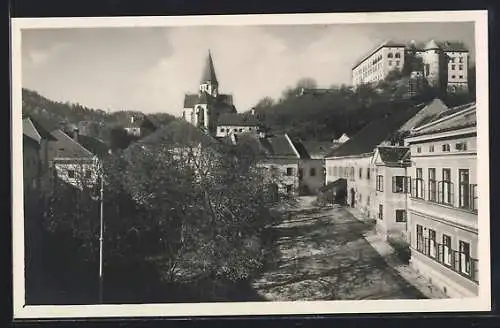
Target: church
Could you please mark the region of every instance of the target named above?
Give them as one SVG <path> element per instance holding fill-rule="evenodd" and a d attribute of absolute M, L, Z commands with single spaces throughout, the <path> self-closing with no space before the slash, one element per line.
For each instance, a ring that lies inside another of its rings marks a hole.
<path fill-rule="evenodd" d="M 233 97 L 229 94 L 219 94 L 219 85 L 215 71 L 211 53 L 209 50 L 201 80 L 198 93 L 185 94 L 184 101 L 184 105 L 182 118 L 210 134 L 215 134 L 219 117 L 223 114 L 236 114 L 236 109 L 233 103 Z"/>

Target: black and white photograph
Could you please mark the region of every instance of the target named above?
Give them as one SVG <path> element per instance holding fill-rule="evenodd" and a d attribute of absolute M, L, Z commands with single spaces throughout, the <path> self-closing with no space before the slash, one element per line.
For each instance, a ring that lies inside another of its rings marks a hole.
<path fill-rule="evenodd" d="M 490 293 L 487 11 L 430 12 L 250 15 L 159 17 L 16 18 L 12 22 L 12 94 L 14 318 L 34 318 L 359 313 L 490 311 Z"/>

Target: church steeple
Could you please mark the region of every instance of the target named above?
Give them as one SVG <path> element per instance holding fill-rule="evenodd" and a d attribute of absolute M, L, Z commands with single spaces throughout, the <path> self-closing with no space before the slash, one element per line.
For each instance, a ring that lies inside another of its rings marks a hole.
<path fill-rule="evenodd" d="M 209 50 L 201 81 L 199 82 L 204 83 L 209 82 L 217 84 L 218 83 L 217 78 L 215 72 L 211 51 Z"/>
<path fill-rule="evenodd" d="M 200 83 L 200 92 L 205 92 L 217 98 L 218 90 L 218 83 L 217 78 L 215 72 L 211 51 L 209 49 L 204 69 L 202 73 L 202 77 Z"/>

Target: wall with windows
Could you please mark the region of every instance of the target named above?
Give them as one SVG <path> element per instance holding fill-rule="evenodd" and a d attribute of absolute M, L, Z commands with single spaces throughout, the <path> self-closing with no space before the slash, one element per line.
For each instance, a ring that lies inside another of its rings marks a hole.
<path fill-rule="evenodd" d="M 239 126 L 219 125 L 217 128 L 216 133 L 216 137 L 223 137 L 228 135 L 232 133 L 236 134 L 247 133 L 259 133 L 259 128 L 256 126 Z"/>
<path fill-rule="evenodd" d="M 269 158 L 259 162 L 257 166 L 267 169 L 272 176 L 276 177 L 276 182 L 278 186 L 280 192 L 290 194 L 296 195 L 298 193 L 299 183 L 299 159 L 273 158 Z"/>
<path fill-rule="evenodd" d="M 371 162 L 372 160 L 372 153 L 355 156 L 349 157 L 329 158 L 325 159 L 326 177 L 326 183 L 332 182 L 340 178 L 345 178 L 347 181 L 347 202 L 349 206 L 353 205 L 371 218 L 377 217 L 377 211 L 375 198 L 375 174 L 374 167 Z"/>
<path fill-rule="evenodd" d="M 367 57 L 360 63 L 352 69 L 352 77 L 353 85 L 356 86 L 363 83 L 370 83 L 383 80 L 391 70 L 396 69 L 402 70 L 404 63 L 404 47 L 381 47 Z"/>
<path fill-rule="evenodd" d="M 410 187 L 410 180 L 407 176 L 407 168 L 401 167 L 393 167 L 382 165 L 376 166 L 375 198 L 374 200 L 377 204 L 377 228 L 378 232 L 387 237 L 398 239 L 406 240 L 408 194 Z"/>
<path fill-rule="evenodd" d="M 457 91 L 461 90 L 466 91 L 468 88 L 468 52 L 446 52 L 446 54 L 449 59 L 447 67 L 448 71 L 448 91 Z"/>
<path fill-rule="evenodd" d="M 412 253 L 411 262 L 414 267 L 431 280 L 435 285 L 444 290 L 451 296 L 471 296 L 477 293 L 477 273 L 478 260 L 477 237 L 477 181 L 476 158 L 476 136 L 455 131 L 445 136 L 429 135 L 427 139 L 420 138 L 418 142 L 410 143 L 412 166 L 409 171 L 412 178 L 412 188 L 408 211 L 408 232 Z"/>
<path fill-rule="evenodd" d="M 77 159 L 71 162 L 66 161 L 68 160 L 60 161 L 54 159 L 53 163 L 53 167 L 58 178 L 80 189 L 85 186 L 90 187 L 96 183 L 98 179 L 98 172 L 97 168 L 95 164 L 92 160 L 84 160 L 80 161 Z"/>
<path fill-rule="evenodd" d="M 313 194 L 317 194 L 320 188 L 325 184 L 325 178 L 324 159 L 301 159 L 299 165 L 299 188 L 302 190 L 306 190 Z"/>

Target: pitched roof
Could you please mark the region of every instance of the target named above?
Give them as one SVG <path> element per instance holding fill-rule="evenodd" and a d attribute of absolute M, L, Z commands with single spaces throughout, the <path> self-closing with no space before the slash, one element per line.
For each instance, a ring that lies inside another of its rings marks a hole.
<path fill-rule="evenodd" d="M 81 145 L 92 153 L 99 157 L 102 157 L 108 154 L 109 147 L 103 141 L 98 139 L 94 137 L 83 135 L 79 135 L 78 137 L 78 141 Z"/>
<path fill-rule="evenodd" d="M 411 136 L 415 136 L 435 133 L 455 130 L 475 126 L 477 125 L 476 110 L 476 104 L 474 103 L 464 105 L 455 107 L 448 110 L 435 117 L 433 120 L 411 132 Z"/>
<path fill-rule="evenodd" d="M 223 113 L 218 117 L 217 125 L 222 126 L 222 125 L 227 126 L 225 125 L 234 126 L 258 126 L 262 124 L 255 115 L 239 113 Z"/>
<path fill-rule="evenodd" d="M 436 98 L 426 105 L 414 116 L 405 123 L 398 131 L 409 131 L 409 130 L 422 125 L 430 121 L 435 117 L 445 111 L 449 109 L 440 99 Z"/>
<path fill-rule="evenodd" d="M 57 129 L 51 132 L 57 140 L 54 143 L 53 147 L 54 151 L 52 155 L 55 158 L 91 158 L 95 155 L 61 130 Z"/>
<path fill-rule="evenodd" d="M 194 143 L 200 143 L 203 145 L 213 144 L 216 140 L 210 136 L 202 132 L 201 130 L 189 123 L 181 120 L 174 120 L 172 122 L 150 134 L 139 141 L 139 143 L 148 144 L 162 144 L 160 143 L 186 145 Z"/>
<path fill-rule="evenodd" d="M 209 50 L 204 69 L 202 75 L 201 82 L 213 82 L 217 83 L 217 78 L 215 72 L 213 61 L 210 50 Z"/>
<path fill-rule="evenodd" d="M 50 133 L 48 128 L 47 128 L 36 119 L 30 116 L 26 115 L 23 119 L 23 133 L 34 140 L 38 142 L 43 139 L 54 141 L 57 139 Z"/>
<path fill-rule="evenodd" d="M 371 122 L 338 148 L 332 150 L 326 157 L 335 157 L 364 154 L 373 152 L 375 147 L 390 137 L 393 133 L 397 132 L 399 128 L 419 111 L 419 108 L 415 106 L 410 106 L 409 108 L 403 109 L 403 108 L 381 119 Z"/>
<path fill-rule="evenodd" d="M 274 157 L 280 157 L 299 158 L 299 155 L 295 147 L 290 139 L 285 133 L 284 135 L 279 135 L 271 136 L 259 139 L 266 152 L 267 157 L 273 158 Z"/>
<path fill-rule="evenodd" d="M 328 154 L 331 150 L 333 145 L 331 142 L 325 141 L 301 141 L 302 144 L 306 150 L 308 154 L 312 157 L 323 157 Z"/>
<path fill-rule="evenodd" d="M 404 159 L 405 155 L 409 152 L 409 148 L 407 147 L 378 147 L 378 151 L 381 159 L 383 162 L 390 163 L 396 163 Z"/>
<path fill-rule="evenodd" d="M 407 45 L 403 42 L 399 42 L 391 40 L 388 40 L 384 42 L 375 47 L 364 55 L 353 65 L 352 69 L 356 68 L 358 66 L 368 58 L 382 48 L 387 47 L 404 47 Z"/>
<path fill-rule="evenodd" d="M 432 40 L 428 41 L 425 46 L 424 49 L 426 50 L 437 49 L 441 48 L 439 46 L 433 38 Z"/>
<path fill-rule="evenodd" d="M 206 93 L 202 93 L 201 95 L 197 94 L 185 94 L 184 101 L 184 108 L 193 108 L 197 104 L 223 105 L 233 106 L 233 96 L 229 94 L 219 94 L 215 99 L 212 97 L 207 95 Z"/>
<path fill-rule="evenodd" d="M 310 159 L 311 157 L 307 150 L 301 141 L 295 140 L 296 141 L 292 141 L 293 145 L 299 154 L 300 158 L 303 159 Z"/>

